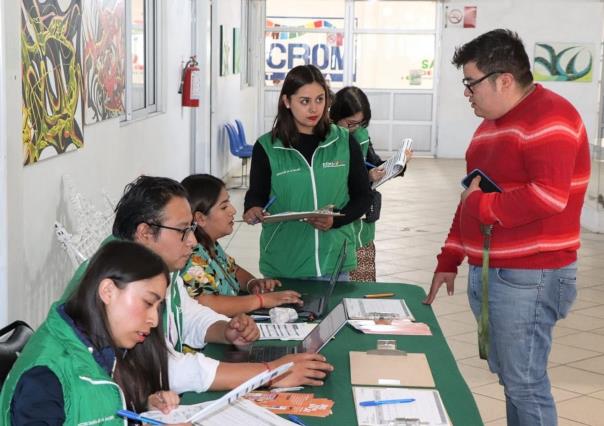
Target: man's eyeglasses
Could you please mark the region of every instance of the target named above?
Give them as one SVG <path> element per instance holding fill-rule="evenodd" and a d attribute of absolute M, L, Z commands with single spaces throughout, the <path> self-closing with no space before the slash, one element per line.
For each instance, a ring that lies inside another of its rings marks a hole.
<path fill-rule="evenodd" d="M 178 228 L 159 224 L 153 223 L 148 223 L 144 222 L 149 226 L 150 226 L 158 228 L 167 229 L 179 232 L 182 234 L 181 241 L 185 241 L 185 240 L 190 233 L 194 233 L 197 227 L 198 226 L 196 222 L 192 223 L 190 226 L 183 228 Z"/>
<path fill-rule="evenodd" d="M 470 92 L 472 94 L 474 93 L 472 89 L 472 88 L 488 78 L 496 74 L 504 73 L 505 71 L 497 70 L 499 71 L 493 71 L 489 73 L 478 79 L 474 80 L 467 78 L 462 79 L 462 83 Z"/>

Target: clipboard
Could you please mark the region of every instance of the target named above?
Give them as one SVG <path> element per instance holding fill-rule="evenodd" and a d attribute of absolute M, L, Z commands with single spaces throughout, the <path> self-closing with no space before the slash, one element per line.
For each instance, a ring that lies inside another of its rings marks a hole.
<path fill-rule="evenodd" d="M 408 353 L 394 349 L 377 349 L 364 352 L 350 351 L 350 355 L 351 385 L 394 386 L 429 388 L 435 388 L 435 384 L 425 353 Z"/>

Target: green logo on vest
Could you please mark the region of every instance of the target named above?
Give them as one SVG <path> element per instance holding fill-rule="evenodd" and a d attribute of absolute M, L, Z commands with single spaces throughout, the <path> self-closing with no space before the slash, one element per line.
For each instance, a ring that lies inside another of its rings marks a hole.
<path fill-rule="evenodd" d="M 325 168 L 333 168 L 344 167 L 346 166 L 345 162 L 340 160 L 335 160 L 337 161 L 324 162 L 322 163 L 322 167 Z"/>

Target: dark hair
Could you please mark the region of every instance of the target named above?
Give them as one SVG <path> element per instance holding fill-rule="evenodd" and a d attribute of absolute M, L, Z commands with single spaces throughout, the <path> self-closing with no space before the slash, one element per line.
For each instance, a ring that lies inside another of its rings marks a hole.
<path fill-rule="evenodd" d="M 504 71 L 512 74 L 517 82 L 524 88 L 533 82 L 533 78 L 530 68 L 530 62 L 522 41 L 516 32 L 505 29 L 496 29 L 481 35 L 469 42 L 456 49 L 452 61 L 453 64 L 458 68 L 470 62 L 475 61 L 478 69 L 486 74 L 497 71 Z"/>
<path fill-rule="evenodd" d="M 207 215 L 211 209 L 218 201 L 219 196 L 222 190 L 225 186 L 224 182 L 220 179 L 214 176 L 207 174 L 197 174 L 189 176 L 182 181 L 182 185 L 186 190 L 188 194 L 188 198 L 193 215 L 197 212 Z M 211 255 L 214 251 L 214 242 L 199 225 L 195 232 L 195 237 Z"/>
<path fill-rule="evenodd" d="M 330 109 L 330 117 L 332 122 L 336 123 L 343 119 L 351 116 L 359 112 L 363 112 L 363 119 L 359 126 L 363 127 L 367 127 L 371 119 L 371 111 L 370 104 L 366 95 L 360 88 L 353 86 L 349 86 L 343 88 L 335 94 Z"/>
<path fill-rule="evenodd" d="M 142 175 L 125 187 L 123 195 L 115 209 L 116 213 L 112 231 L 113 235 L 122 239 L 133 240 L 137 227 L 141 223 L 150 223 L 161 224 L 165 207 L 172 198 L 177 197 L 186 198 L 187 194 L 181 184 L 171 178 L 147 176 Z M 152 232 L 156 235 L 161 229 L 151 227 Z"/>
<path fill-rule="evenodd" d="M 299 140 L 299 134 L 291 110 L 287 108 L 283 99 L 284 94 L 289 99 L 303 86 L 315 82 L 323 87 L 325 94 L 325 107 L 322 115 L 318 122 L 313 129 L 313 134 L 323 140 L 329 132 L 330 127 L 330 123 L 328 115 L 329 103 L 329 88 L 320 70 L 315 66 L 311 64 L 297 66 L 290 70 L 286 76 L 279 96 L 278 111 L 274 121 L 271 134 L 273 142 L 276 138 L 281 140 L 285 146 L 296 146 Z"/>
<path fill-rule="evenodd" d="M 95 348 L 100 349 L 110 346 L 115 350 L 117 357 L 115 379 L 124 393 L 128 407 L 133 406 L 138 411 L 145 410 L 148 396 L 156 391 L 169 389 L 168 372 L 168 350 L 161 325 L 162 309 L 158 312 L 160 326 L 153 328 L 143 343 L 128 350 L 121 356 L 122 348 L 117 348 L 112 338 L 104 304 L 98 293 L 99 285 L 103 279 L 110 278 L 118 288 L 124 288 L 132 282 L 148 279 L 161 275 L 165 278 L 167 286 L 170 282 L 168 269 L 161 257 L 140 244 L 127 241 L 111 241 L 100 248 L 92 258 L 78 287 L 65 303 L 65 311 L 74 321 L 78 328 L 86 334 Z"/>

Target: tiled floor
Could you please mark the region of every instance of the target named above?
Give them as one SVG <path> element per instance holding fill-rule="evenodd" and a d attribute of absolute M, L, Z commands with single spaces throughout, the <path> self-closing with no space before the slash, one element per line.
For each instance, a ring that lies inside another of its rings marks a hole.
<path fill-rule="evenodd" d="M 377 227 L 377 272 L 379 281 L 414 283 L 428 289 L 435 263 L 435 258 L 447 234 L 459 197 L 460 189 L 459 182 L 464 173 L 464 162 L 460 160 L 414 159 L 405 177 L 382 186 L 383 202 L 382 216 Z M 604 425 L 604 260 L 604 235 L 584 231 L 582 235 L 582 247 L 579 254 L 578 298 L 568 318 L 559 322 L 555 330 L 549 369 L 554 395 L 557 402 L 560 426 L 583 425 Z M 478 358 L 475 320 L 469 308 L 466 296 L 467 264 L 459 269 L 454 296 L 448 297 L 443 289 L 433 305 L 440 324 L 462 372 L 474 395 L 485 424 L 491 426 L 505 425 L 505 408 L 503 392 L 495 376 L 489 372 L 486 363 Z M 258 275 L 258 228 L 243 224 L 236 230 L 234 238 L 227 238 L 223 243 L 240 264 Z M 231 190 L 231 196 L 241 214 L 243 190 Z"/>

